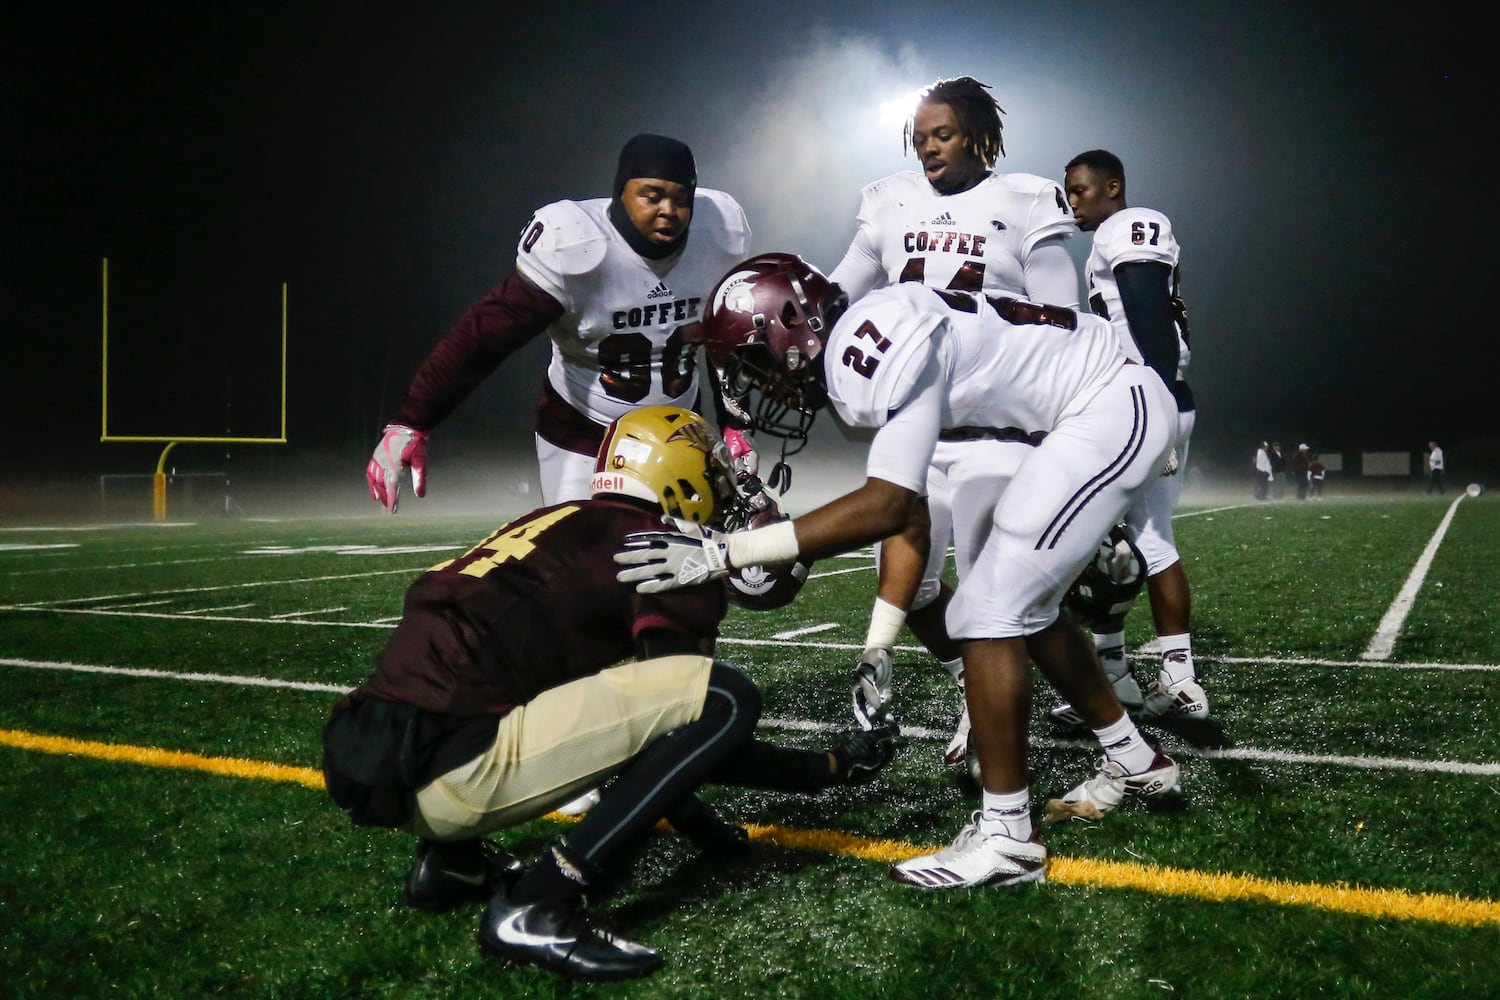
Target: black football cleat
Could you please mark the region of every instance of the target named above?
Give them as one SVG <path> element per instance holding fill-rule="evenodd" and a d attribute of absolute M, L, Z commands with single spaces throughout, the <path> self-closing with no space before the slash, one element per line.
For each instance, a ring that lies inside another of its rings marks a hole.
<path fill-rule="evenodd" d="M 477 935 L 482 953 L 494 958 L 535 965 L 571 979 L 591 981 L 621 980 L 648 976 L 662 966 L 663 959 L 655 951 L 590 925 L 583 911 L 582 899 L 554 900 L 524 904 L 513 902 L 504 888 L 491 898 Z"/>
<path fill-rule="evenodd" d="M 515 878 L 521 870 L 521 863 L 485 840 L 438 843 L 424 840 L 419 842 L 416 859 L 407 873 L 405 884 L 405 900 L 407 904 L 430 913 L 443 913 L 464 905 L 484 903 L 496 890 Z"/>

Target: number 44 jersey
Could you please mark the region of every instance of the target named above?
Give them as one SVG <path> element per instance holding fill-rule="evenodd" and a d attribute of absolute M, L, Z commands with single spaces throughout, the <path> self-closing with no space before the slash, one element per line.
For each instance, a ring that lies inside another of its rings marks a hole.
<path fill-rule="evenodd" d="M 1027 173 L 993 174 L 966 192 L 942 196 L 916 171 L 902 171 L 866 186 L 862 193 L 855 239 L 843 261 L 831 275 L 856 301 L 872 288 L 899 282 L 915 282 L 938 288 L 1025 296 L 1025 261 L 1038 242 L 1051 237 L 1070 237 L 1076 228 L 1064 194 L 1055 182 Z"/>
<path fill-rule="evenodd" d="M 705 297 L 720 277 L 747 253 L 751 235 L 743 210 L 730 195 L 713 189 L 697 188 L 688 242 L 678 254 L 654 262 L 635 253 L 609 220 L 609 199 L 555 202 L 538 210 L 523 229 L 517 251 L 516 270 L 563 306 L 564 314 L 546 330 L 553 344 L 547 378 L 554 391 L 576 410 L 603 425 L 639 405 L 670 404 L 693 408 L 697 393 L 697 368 L 689 334 L 700 321 Z"/>

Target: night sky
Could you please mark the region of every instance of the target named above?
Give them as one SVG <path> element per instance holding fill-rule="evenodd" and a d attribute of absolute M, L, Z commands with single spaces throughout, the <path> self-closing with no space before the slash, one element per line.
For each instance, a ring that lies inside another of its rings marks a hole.
<path fill-rule="evenodd" d="M 516 236 L 534 208 L 553 200 L 607 195 L 620 144 L 640 130 L 674 135 L 694 147 L 702 184 L 732 192 L 748 210 L 756 250 L 791 250 L 830 270 L 848 246 L 861 185 L 915 162 L 903 153 L 900 123 L 879 121 L 878 106 L 943 76 L 970 74 L 990 84 L 1006 113 L 1003 169 L 1060 177 L 1074 152 L 1105 146 L 1126 162 L 1129 203 L 1164 210 L 1177 226 L 1194 338 L 1195 463 L 1238 475 L 1263 437 L 1328 453 L 1415 450 L 1437 437 L 1455 474 L 1496 458 L 1486 285 L 1478 272 L 1487 221 L 1464 210 L 1464 177 L 1485 176 L 1492 109 L 1481 97 L 1478 25 L 1429 5 L 1402 16 L 1327 11 L 1313 4 L 910 3 L 880 14 L 864 3 L 437 4 L 390 14 L 384 5 L 229 3 L 7 6 L 0 29 L 0 385 L 8 414 L 3 478 L 151 470 L 161 446 L 100 444 L 100 260 L 110 258 L 111 434 L 277 435 L 281 282 L 290 286 L 288 446 L 235 451 L 250 470 L 289 478 L 317 472 L 363 492 L 362 470 L 385 414 L 432 343 L 513 266 Z M 506 451 L 530 468 L 530 413 L 547 355 L 543 341 L 517 356 L 433 435 L 433 484 Z M 857 456 L 824 418 L 810 451 Z M 214 466 L 213 456 L 182 446 L 179 461 Z M 1081 266 L 1090 238 L 1071 240 Z"/>

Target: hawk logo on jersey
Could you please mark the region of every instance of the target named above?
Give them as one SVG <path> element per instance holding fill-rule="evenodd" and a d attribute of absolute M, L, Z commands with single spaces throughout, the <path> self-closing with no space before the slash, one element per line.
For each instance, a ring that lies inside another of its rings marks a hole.
<path fill-rule="evenodd" d="M 1006 231 L 1007 227 L 1005 223 L 998 219 L 992 219 L 991 224 L 996 230 L 1002 232 Z"/>

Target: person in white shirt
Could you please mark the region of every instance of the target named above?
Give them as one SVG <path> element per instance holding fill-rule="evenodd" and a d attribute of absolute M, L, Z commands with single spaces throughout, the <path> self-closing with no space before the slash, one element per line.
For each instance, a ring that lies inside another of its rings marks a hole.
<path fill-rule="evenodd" d="M 943 431 L 972 426 L 1036 440 L 1004 486 L 954 493 L 955 517 L 988 518 L 989 533 L 960 574 L 944 623 L 963 651 L 966 699 L 983 790 L 981 810 L 948 848 L 894 866 L 891 877 L 910 886 L 942 888 L 1045 880 L 1046 852 L 1032 824 L 1027 760 L 1032 662 L 1076 708 L 1105 750 L 1098 772 L 1047 806 L 1047 818 L 1099 817 L 1131 798 L 1169 794 L 1178 787 L 1179 769 L 1169 756 L 1145 740 L 1119 702 L 1078 623 L 1058 611 L 1061 599 L 1110 530 L 1145 488 L 1168 468 L 1175 434 L 1175 400 L 1155 371 L 1127 359 L 1109 322 L 1071 309 L 906 283 L 872 291 L 851 306 L 838 286 L 796 255 L 766 253 L 737 265 L 713 290 L 705 315 L 706 351 L 728 397 L 757 391 L 759 411 L 796 415 L 802 431 L 821 408 L 832 406 L 844 427 L 871 430 L 864 485 L 806 514 L 765 527 L 723 534 L 675 519 L 670 530 L 628 535 L 619 578 L 646 593 L 688 586 L 744 566 L 821 558 L 867 545 L 903 531 L 921 502 L 931 459 Z"/>
<path fill-rule="evenodd" d="M 1428 494 L 1435 492 L 1441 495 L 1445 493 L 1443 478 L 1445 463 L 1443 451 L 1435 441 L 1429 441 L 1426 463 L 1428 468 L 1429 478 L 1427 489 Z"/>
<path fill-rule="evenodd" d="M 904 144 L 917 156 L 922 170 L 905 170 L 876 181 L 863 188 L 855 235 L 843 259 L 829 276 L 855 303 L 872 290 L 905 282 L 1021 298 L 1073 309 L 1078 305 L 1078 278 L 1065 244 L 1075 227 L 1060 185 L 1036 174 L 996 172 L 997 160 L 1004 155 L 1002 110 L 987 85 L 969 76 L 937 80 L 924 90 L 903 132 Z M 1003 486 L 1034 442 L 997 438 L 959 429 L 941 434 L 925 482 L 928 520 L 908 527 L 917 534 L 927 529 L 929 558 L 923 563 L 913 559 L 913 543 L 901 534 L 877 545 L 880 582 L 852 693 L 856 720 L 865 727 L 891 719 L 892 648 L 904 622 L 962 686 L 962 657 L 944 628 L 944 615 L 954 590 L 942 579 L 951 536 L 958 565 L 968 563 L 988 530 L 988 518 L 972 523 L 955 517 L 954 493 Z M 950 764 L 964 760 L 968 722 L 963 717 L 944 757 Z M 914 596 L 908 594 L 919 567 L 922 576 Z"/>
<path fill-rule="evenodd" d="M 1125 171 L 1118 155 L 1098 148 L 1078 154 L 1066 165 L 1064 187 L 1079 229 L 1094 234 L 1086 269 L 1090 310 L 1112 323 L 1126 356 L 1153 369 L 1172 390 L 1175 402 L 1177 464 L 1185 469 L 1196 413 L 1195 399 L 1186 379 L 1191 353 L 1186 309 L 1180 296 L 1180 249 L 1170 219 L 1158 210 L 1127 205 Z M 1127 663 L 1124 645 L 1125 611 L 1093 624 L 1095 646 L 1122 702 L 1148 719 L 1209 717 L 1208 697 L 1197 680 L 1191 641 L 1191 586 L 1174 537 L 1173 516 L 1181 495 L 1181 474 L 1156 479 L 1125 515 L 1126 531 L 1146 561 L 1146 585 L 1161 661 L 1145 695 Z M 1074 725 L 1081 722 L 1066 704 L 1052 710 L 1053 720 Z"/>
<path fill-rule="evenodd" d="M 552 354 L 536 409 L 535 438 L 543 503 L 587 498 L 596 455 L 608 423 L 641 404 L 699 408 L 699 378 L 693 345 L 707 292 L 725 269 L 748 254 L 751 234 L 744 211 L 730 194 L 698 186 L 696 162 L 687 144 L 666 136 L 640 133 L 621 148 L 611 198 L 553 202 L 537 210 L 520 233 L 513 273 L 465 313 L 422 363 L 387 422 L 366 471 L 370 494 L 390 514 L 397 510 L 402 471 L 409 469 L 414 494 L 426 495 L 426 444 L 433 429 L 518 348 L 544 332 L 552 341 Z M 731 425 L 731 447 L 743 462 L 749 442 Z"/>
<path fill-rule="evenodd" d="M 1274 481 L 1274 470 L 1269 457 L 1268 443 L 1263 441 L 1258 447 L 1254 459 L 1254 467 L 1256 475 L 1253 493 L 1255 500 L 1265 500 L 1269 498 L 1271 485 Z"/>

